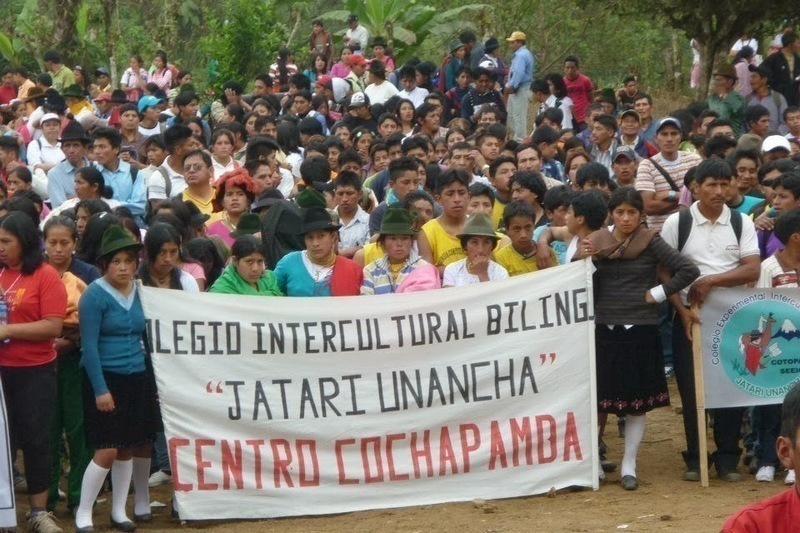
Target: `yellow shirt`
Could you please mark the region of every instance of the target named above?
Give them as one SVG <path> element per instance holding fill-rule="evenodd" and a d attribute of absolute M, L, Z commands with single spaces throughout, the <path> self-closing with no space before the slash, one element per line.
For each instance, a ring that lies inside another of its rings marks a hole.
<path fill-rule="evenodd" d="M 437 219 L 433 219 L 423 225 L 422 230 L 426 235 L 432 254 L 433 264 L 436 266 L 446 266 L 467 256 L 461 245 L 460 239 L 446 232 Z"/>
<path fill-rule="evenodd" d="M 212 215 L 214 212 L 214 200 L 215 196 L 212 194 L 208 200 L 209 201 L 204 201 L 191 195 L 188 189 L 185 189 L 182 194 L 183 201 L 188 201 L 192 203 L 197 206 L 201 213 L 208 215 Z"/>
<path fill-rule="evenodd" d="M 515 250 L 511 244 L 495 251 L 494 255 L 496 262 L 506 269 L 511 277 L 531 272 L 538 271 L 538 266 L 536 260 L 536 250 L 535 246 L 530 257 L 525 257 Z M 554 250 L 550 247 L 551 264 L 558 264 L 558 260 Z"/>
<path fill-rule="evenodd" d="M 363 247 L 364 257 L 364 264 L 367 265 L 383 257 L 385 252 L 382 247 L 378 242 L 372 242 L 367 244 Z"/>
<path fill-rule="evenodd" d="M 493 207 L 492 217 L 495 228 L 498 229 L 503 227 L 503 215 L 505 208 L 507 204 L 496 198 Z"/>

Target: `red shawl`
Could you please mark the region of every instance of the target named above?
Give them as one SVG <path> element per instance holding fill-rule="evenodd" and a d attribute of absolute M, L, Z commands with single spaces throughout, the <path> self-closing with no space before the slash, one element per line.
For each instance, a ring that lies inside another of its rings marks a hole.
<path fill-rule="evenodd" d="M 360 295 L 360 289 L 363 279 L 363 268 L 354 261 L 338 255 L 334 265 L 330 283 L 332 296 L 356 296 Z"/>

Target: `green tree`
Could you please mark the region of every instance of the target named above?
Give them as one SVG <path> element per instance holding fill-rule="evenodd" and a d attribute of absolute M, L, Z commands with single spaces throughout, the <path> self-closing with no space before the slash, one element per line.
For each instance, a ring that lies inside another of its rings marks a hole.
<path fill-rule="evenodd" d="M 429 3 L 416 0 L 345 0 L 346 10 L 331 11 L 319 17 L 327 20 L 344 21 L 351 12 L 359 15 L 359 22 L 367 28 L 371 37 L 378 36 L 385 37 L 389 46 L 394 52 L 395 61 L 399 64 L 415 53 L 415 49 L 431 35 L 453 35 L 471 25 L 464 20 L 468 17 L 477 17 L 491 8 L 485 4 L 468 4 L 445 10 L 438 9 Z"/>
<path fill-rule="evenodd" d="M 253 78 L 257 73 L 265 70 L 276 55 L 285 33 L 285 27 L 276 21 L 273 3 L 263 0 L 226 0 L 224 7 L 225 20 L 215 15 L 208 15 L 209 32 L 207 36 L 200 39 L 200 46 L 206 57 L 207 62 L 216 61 L 218 77 L 215 81 L 217 86 L 232 78 L 244 83 Z"/>

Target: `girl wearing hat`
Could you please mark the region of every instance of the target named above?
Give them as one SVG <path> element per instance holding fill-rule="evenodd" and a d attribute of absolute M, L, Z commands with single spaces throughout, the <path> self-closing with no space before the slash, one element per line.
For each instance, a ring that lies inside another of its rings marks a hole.
<path fill-rule="evenodd" d="M 466 45 L 459 40 L 453 40 L 449 46 L 449 54 L 442 66 L 440 72 L 441 79 L 439 84 L 439 88 L 442 92 L 446 92 L 456 86 L 456 80 L 459 71 L 464 64 L 463 62 L 466 49 Z"/>
<path fill-rule="evenodd" d="M 438 271 L 426 261 L 420 258 L 418 253 L 413 249 L 414 239 L 416 233 L 412 226 L 412 217 L 406 209 L 398 208 L 389 208 L 383 217 L 377 242 L 385 252 L 382 257 L 368 264 L 363 271 L 364 279 L 361 286 L 361 295 L 386 294 L 404 291 L 400 288 L 407 285 L 412 273 L 421 267 L 427 266 L 432 284 L 427 288 L 439 288 L 439 280 Z"/>
<path fill-rule="evenodd" d="M 338 237 L 339 224 L 333 222 L 329 213 L 324 207 L 315 206 L 304 210 L 302 216 L 301 234 L 304 240 L 305 250 L 287 254 L 277 264 L 275 270 L 280 290 L 288 296 L 352 296 L 359 295 L 363 277 L 362 268 L 352 260 L 335 254 Z"/>
<path fill-rule="evenodd" d="M 111 225 L 103 235 L 98 260 L 103 276 L 89 285 L 79 302 L 79 319 L 83 352 L 81 362 L 87 379 L 84 386 L 84 410 L 87 436 L 90 444 L 95 450 L 94 456 L 84 472 L 80 502 L 75 515 L 77 531 L 92 531 L 92 507 L 110 470 L 113 488 L 110 525 L 122 531 L 133 531 L 137 526 L 128 518 L 125 507 L 132 478 L 135 491 L 134 517 L 138 522 L 151 520 L 148 480 L 154 436 L 160 425 L 154 379 L 142 342 L 145 326 L 145 318 L 134 281 L 141 247 L 121 225 Z"/>
<path fill-rule="evenodd" d="M 37 227 L 28 216 L 20 212 L 12 212 L 0 219 L 0 294 L 6 306 L 6 319 L 0 327 L 0 374 L 11 439 L 23 453 L 25 478 L 27 482 L 31 511 L 29 521 L 29 531 L 52 531 L 56 526 L 46 509 L 51 470 L 51 455 L 50 429 L 56 405 L 57 385 L 54 340 L 61 333 L 67 305 L 66 291 L 56 270 L 44 261 L 41 238 Z"/>
<path fill-rule="evenodd" d="M 508 271 L 490 258 L 498 240 L 491 217 L 483 213 L 474 213 L 466 223 L 462 232 L 458 235 L 463 249 L 467 257 L 450 264 L 445 268 L 443 276 L 443 287 L 455 287 L 509 278 Z"/>
<path fill-rule="evenodd" d="M 251 204 L 255 201 L 254 184 L 247 170 L 241 168 L 234 171 L 223 174 L 218 181 L 216 188 L 216 203 L 222 206 L 222 211 L 213 215 L 211 221 L 207 226 L 206 235 L 219 237 L 230 248 L 233 244 L 236 238 L 230 234 L 235 231 L 241 217 L 248 212 Z"/>
<path fill-rule="evenodd" d="M 252 235 L 241 235 L 236 238 L 231 249 L 231 260 L 209 291 L 218 293 L 231 294 L 271 296 L 284 296 L 279 288 L 275 274 L 271 271 L 266 269 L 266 257 L 261 240 Z"/>

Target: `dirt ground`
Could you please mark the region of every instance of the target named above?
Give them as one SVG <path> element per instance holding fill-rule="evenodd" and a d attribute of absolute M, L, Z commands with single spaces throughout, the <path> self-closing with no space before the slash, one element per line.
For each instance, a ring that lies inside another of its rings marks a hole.
<path fill-rule="evenodd" d="M 327 532 L 484 533 L 539 532 L 680 532 L 685 533 L 718 531 L 726 518 L 742 505 L 765 498 L 784 489 L 783 476 L 772 483 L 757 483 L 750 474 L 741 483 L 728 483 L 716 480 L 712 469 L 711 487 L 703 489 L 700 484 L 682 481 L 683 465 L 680 454 L 684 444 L 681 418 L 677 411 L 680 401 L 672 379 L 669 386 L 674 406 L 654 411 L 649 415 L 647 430 L 641 449 L 637 468 L 641 486 L 636 492 L 626 492 L 619 486 L 619 472 L 609 474 L 599 490 L 562 491 L 551 496 L 540 496 L 476 503 L 445 504 L 324 516 L 256 521 L 196 522 L 182 523 L 171 518 L 169 506 L 153 509 L 154 522 L 140 525 L 141 531 L 173 531 L 186 529 L 238 533 L 266 531 L 292 533 L 323 531 Z M 621 460 L 623 443 L 612 416 L 605 438 L 609 450 L 608 459 L 617 462 Z M 94 513 L 96 531 L 109 530 L 109 494 L 102 494 Z M 167 485 L 151 490 L 151 500 L 168 503 L 171 495 Z M 62 507 L 56 514 L 64 531 L 74 531 L 73 520 Z M 20 521 L 27 510 L 26 496 L 17 494 Z"/>

